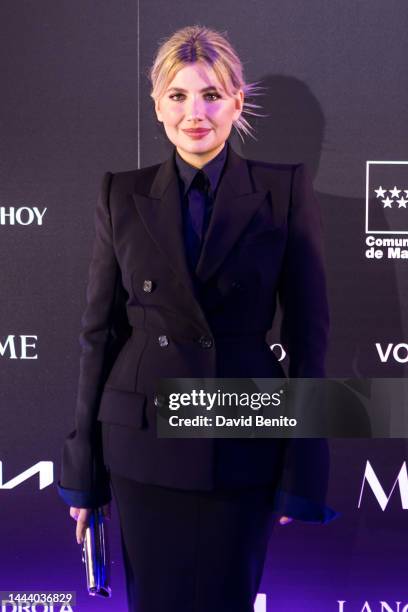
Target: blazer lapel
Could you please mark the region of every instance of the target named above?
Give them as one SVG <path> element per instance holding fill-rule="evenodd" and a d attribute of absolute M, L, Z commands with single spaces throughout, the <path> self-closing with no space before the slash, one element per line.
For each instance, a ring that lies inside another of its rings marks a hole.
<path fill-rule="evenodd" d="M 247 161 L 236 153 L 228 142 L 228 154 L 225 166 L 216 195 L 210 221 L 196 268 L 196 275 L 203 283 L 215 273 L 249 222 L 264 200 L 268 190 L 264 189 L 257 191 L 253 187 Z"/>
<path fill-rule="evenodd" d="M 195 297 L 195 291 L 187 261 L 184 244 L 182 210 L 181 212 L 179 187 L 173 152 L 172 156 L 160 165 L 147 196 L 136 192 L 132 194 L 135 204 L 146 229 L 169 265 L 180 280 L 190 291 Z"/>
<path fill-rule="evenodd" d="M 212 214 L 196 269 L 196 274 L 201 282 L 207 281 L 217 270 L 250 220 L 264 200 L 267 190 L 263 189 L 259 191 L 253 189 L 247 161 L 236 153 L 228 142 L 228 154 L 213 207 Z M 148 232 L 181 282 L 191 291 L 192 295 L 196 297 L 193 280 L 190 274 L 184 245 L 182 212 L 181 210 L 178 180 L 173 151 L 172 155 L 160 165 L 154 178 L 148 196 L 136 191 L 132 194 L 137 209 Z"/>

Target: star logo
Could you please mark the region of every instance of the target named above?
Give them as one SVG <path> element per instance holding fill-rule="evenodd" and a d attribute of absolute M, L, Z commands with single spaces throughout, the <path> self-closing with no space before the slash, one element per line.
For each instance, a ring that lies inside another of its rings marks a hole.
<path fill-rule="evenodd" d="M 380 200 L 383 205 L 383 208 L 392 208 L 394 202 L 398 203 L 398 209 L 403 208 L 407 209 L 408 197 L 408 189 L 406 190 L 398 189 L 396 185 L 394 185 L 393 189 L 385 189 L 380 185 L 378 189 L 374 189 L 377 198 L 384 198 Z M 399 197 L 401 193 L 405 193 L 407 196 L 405 199 L 403 196 Z M 385 194 L 388 192 L 389 196 L 385 198 Z M 397 201 L 395 202 L 394 197 Z"/>
<path fill-rule="evenodd" d="M 383 189 L 381 185 L 379 188 L 374 190 L 377 195 L 375 196 L 378 198 L 384 198 L 387 190 Z"/>
<path fill-rule="evenodd" d="M 400 161 L 390 160 L 367 160 L 365 170 L 365 232 L 372 239 L 372 235 L 406 235 L 408 244 L 408 157 L 407 160 Z M 388 258 L 396 258 L 397 256 L 387 254 Z M 365 255 L 371 259 L 371 251 Z M 408 254 L 406 259 L 408 263 Z"/>
<path fill-rule="evenodd" d="M 388 197 L 384 200 L 382 200 L 383 206 L 384 204 L 384 209 L 388 207 L 391 208 L 392 208 L 393 200 L 390 198 Z"/>
<path fill-rule="evenodd" d="M 397 188 L 395 185 L 394 187 L 391 191 L 390 189 L 390 194 L 392 198 L 398 198 L 401 191 L 402 190 L 397 189 Z"/>

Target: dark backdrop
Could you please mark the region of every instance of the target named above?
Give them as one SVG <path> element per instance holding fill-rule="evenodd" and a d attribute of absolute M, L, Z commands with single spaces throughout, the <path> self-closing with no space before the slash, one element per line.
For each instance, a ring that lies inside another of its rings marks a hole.
<path fill-rule="evenodd" d="M 1 411 L 0 450 L 1 558 L 0 589 L 76 590 L 81 610 L 125 610 L 124 585 L 116 510 L 110 526 L 113 564 L 113 600 L 94 600 L 86 595 L 84 571 L 74 536 L 74 523 L 51 483 L 40 489 L 37 475 L 7 489 L 9 480 L 41 461 L 53 462 L 54 483 L 58 476 L 61 444 L 72 425 L 79 361 L 78 341 L 93 231 L 93 211 L 103 172 L 133 169 L 164 160 L 170 149 L 161 125 L 156 121 L 146 74 L 159 41 L 180 27 L 197 23 L 226 31 L 244 62 L 247 81 L 262 79 L 269 90 L 258 100 L 270 117 L 254 120 L 258 141 L 232 139 L 233 146 L 245 157 L 281 162 L 306 162 L 311 170 L 323 215 L 333 328 L 328 366 L 330 376 L 405 377 L 404 346 L 382 363 L 375 343 L 384 347 L 408 342 L 408 280 L 406 259 L 367 259 L 365 225 L 366 206 L 376 207 L 377 220 L 387 232 L 393 229 L 389 212 L 373 199 L 372 189 L 384 178 L 386 188 L 408 189 L 408 166 L 391 166 L 385 178 L 378 165 L 366 203 L 366 161 L 407 161 L 407 107 L 408 5 L 402 0 L 344 2 L 290 0 L 283 2 L 220 0 L 216 3 L 119 0 L 42 0 L 38 2 L 2 0 L 0 10 L 1 137 L 0 141 L 1 367 Z M 344 610 L 360 610 L 366 600 L 375 609 L 379 600 L 406 602 L 406 517 L 398 485 L 384 511 L 369 486 L 358 504 L 367 459 L 388 496 L 407 455 L 405 440 L 333 440 L 329 502 L 343 517 L 324 527 L 296 523 L 276 529 L 271 540 L 261 591 L 267 595 L 267 610 L 321 612 L 338 609 L 337 599 L 348 601 Z M 400 222 L 408 228 L 401 206 Z"/>

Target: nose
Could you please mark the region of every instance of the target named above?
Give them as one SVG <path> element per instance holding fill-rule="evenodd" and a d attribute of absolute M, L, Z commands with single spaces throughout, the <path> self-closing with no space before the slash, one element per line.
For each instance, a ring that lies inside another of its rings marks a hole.
<path fill-rule="evenodd" d="M 199 120 L 203 118 L 204 114 L 204 108 L 205 102 L 198 97 L 199 96 L 195 97 L 194 96 L 187 101 L 186 108 L 186 118 L 191 121 L 195 120 Z"/>

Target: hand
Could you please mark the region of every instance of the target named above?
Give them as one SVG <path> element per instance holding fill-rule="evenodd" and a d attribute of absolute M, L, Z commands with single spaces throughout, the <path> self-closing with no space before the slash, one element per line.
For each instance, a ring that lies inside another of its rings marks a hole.
<path fill-rule="evenodd" d="M 85 534 L 86 529 L 89 524 L 89 519 L 93 509 L 87 508 L 82 508 L 70 507 L 70 515 L 73 519 L 77 521 L 76 530 L 76 535 L 77 543 L 80 544 L 83 542 Z M 111 511 L 110 502 L 109 502 L 102 507 L 104 517 L 110 520 L 111 518 Z"/>
<path fill-rule="evenodd" d="M 285 516 L 281 516 L 279 519 L 279 523 L 280 525 L 284 525 L 288 524 L 294 520 L 295 519 Z"/>

